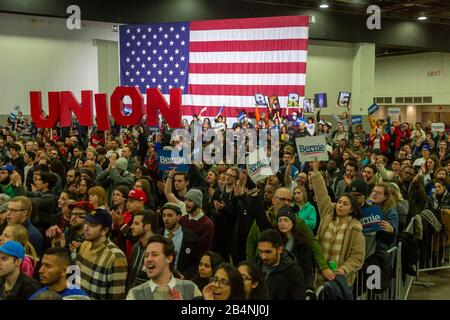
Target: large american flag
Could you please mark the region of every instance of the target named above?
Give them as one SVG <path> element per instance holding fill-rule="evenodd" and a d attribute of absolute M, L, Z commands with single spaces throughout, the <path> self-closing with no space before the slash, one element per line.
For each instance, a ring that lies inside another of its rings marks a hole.
<path fill-rule="evenodd" d="M 305 16 L 286 16 L 278 17 L 216 20 L 120 26 L 120 79 L 121 85 L 138 87 L 143 94 L 147 88 L 158 87 L 167 98 L 170 88 L 181 88 L 183 92 L 183 115 L 198 114 L 203 107 L 208 107 L 201 115 L 215 117 L 223 105 L 222 115 L 234 118 L 242 111 L 251 112 L 255 110 L 255 94 L 261 93 L 267 96 L 278 95 L 281 107 L 287 106 L 287 97 L 289 93 L 297 93 L 304 97 L 308 40 L 308 30 L 309 18 Z"/>

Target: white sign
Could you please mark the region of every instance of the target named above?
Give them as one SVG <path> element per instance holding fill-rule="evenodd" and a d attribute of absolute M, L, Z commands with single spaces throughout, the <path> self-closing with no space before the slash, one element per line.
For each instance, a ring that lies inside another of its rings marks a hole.
<path fill-rule="evenodd" d="M 390 120 L 396 121 L 394 120 L 399 120 L 400 112 L 400 108 L 388 108 L 388 116 L 392 119 Z"/>
<path fill-rule="evenodd" d="M 271 163 L 269 158 L 265 155 L 263 150 L 259 149 L 249 153 L 246 159 L 248 173 L 253 182 L 256 183 L 265 178 L 271 176 L 275 174 L 271 168 Z"/>
<path fill-rule="evenodd" d="M 445 124 L 443 123 L 433 123 L 431 124 L 432 132 L 444 132 L 445 130 Z"/>
<path fill-rule="evenodd" d="M 307 124 L 306 127 L 307 131 L 309 132 L 311 136 L 313 136 L 315 131 L 315 124 L 313 123 L 311 124 Z"/>
<path fill-rule="evenodd" d="M 316 136 L 312 137 L 297 138 L 295 139 L 298 153 L 300 161 L 303 162 L 316 160 L 323 161 L 328 161 L 329 159 L 327 150 L 327 146 L 325 136 Z"/>

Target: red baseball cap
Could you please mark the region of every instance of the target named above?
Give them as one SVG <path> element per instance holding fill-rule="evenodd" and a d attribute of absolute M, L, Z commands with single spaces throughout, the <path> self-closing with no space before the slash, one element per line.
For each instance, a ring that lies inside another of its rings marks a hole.
<path fill-rule="evenodd" d="M 91 204 L 87 201 L 81 201 L 68 205 L 69 209 L 79 208 L 83 210 L 87 211 L 87 213 L 89 213 L 95 210 L 92 204 Z"/>
<path fill-rule="evenodd" d="M 133 189 L 129 192 L 128 197 L 128 199 L 131 199 L 140 200 L 144 202 L 144 205 L 147 201 L 147 197 L 144 191 L 140 189 Z"/>

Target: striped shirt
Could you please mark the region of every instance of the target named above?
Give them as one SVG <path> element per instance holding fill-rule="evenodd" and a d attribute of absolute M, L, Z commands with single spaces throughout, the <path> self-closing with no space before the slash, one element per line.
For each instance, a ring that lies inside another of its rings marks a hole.
<path fill-rule="evenodd" d="M 92 242 L 88 241 L 83 242 L 77 255 L 76 264 L 80 269 L 81 275 L 81 286 L 93 299 L 104 300 L 117 300 L 125 298 L 125 290 L 128 266 L 125 254 L 112 242 L 109 239 L 103 243 L 99 244 L 95 247 L 92 247 Z"/>
<path fill-rule="evenodd" d="M 346 231 L 352 218 L 350 215 L 346 217 L 335 217 L 329 225 L 325 232 L 323 240 L 321 241 L 322 247 L 323 252 L 328 262 L 333 261 L 339 263 L 341 254 L 344 237 Z"/>

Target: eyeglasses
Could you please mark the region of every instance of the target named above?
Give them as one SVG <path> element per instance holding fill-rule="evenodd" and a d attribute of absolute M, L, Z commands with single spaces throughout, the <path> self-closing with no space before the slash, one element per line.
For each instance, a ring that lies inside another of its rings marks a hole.
<path fill-rule="evenodd" d="M 225 174 L 225 175 L 230 177 L 237 178 L 237 176 L 232 175 L 228 173 Z"/>
<path fill-rule="evenodd" d="M 7 208 L 7 211 L 14 212 L 18 212 L 26 210 L 24 209 L 19 209 Z"/>
<path fill-rule="evenodd" d="M 76 216 L 81 218 L 85 218 L 87 214 L 85 213 L 87 212 L 72 212 L 71 214 L 72 216 Z"/>
<path fill-rule="evenodd" d="M 291 203 L 292 201 L 292 199 L 288 198 L 284 198 L 276 196 L 275 198 L 276 198 L 281 201 L 284 202 L 286 202 Z"/>
<path fill-rule="evenodd" d="M 225 279 L 221 279 L 217 277 L 212 277 L 209 279 L 209 283 L 218 283 L 218 284 L 220 287 L 224 287 L 230 285 L 230 283 L 229 281 Z"/>

